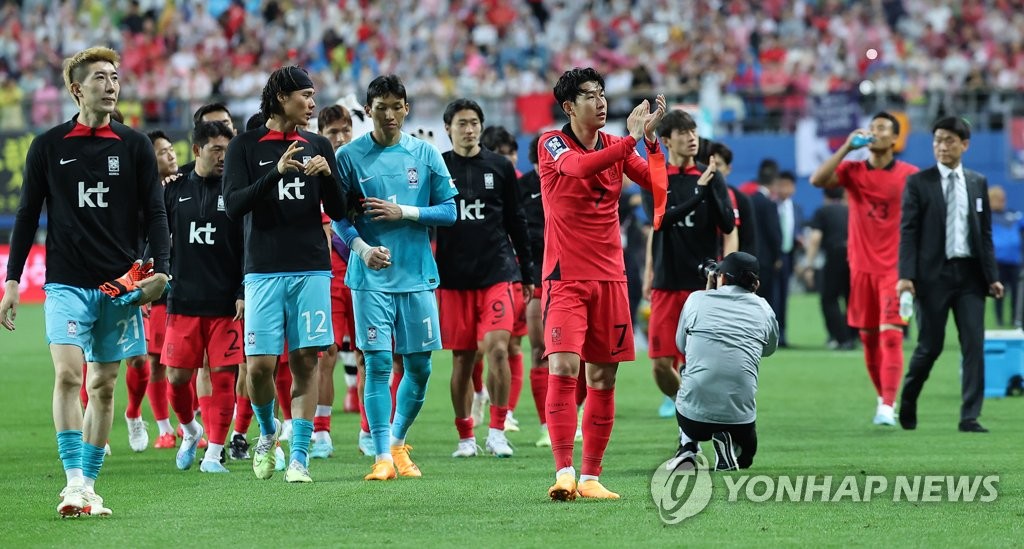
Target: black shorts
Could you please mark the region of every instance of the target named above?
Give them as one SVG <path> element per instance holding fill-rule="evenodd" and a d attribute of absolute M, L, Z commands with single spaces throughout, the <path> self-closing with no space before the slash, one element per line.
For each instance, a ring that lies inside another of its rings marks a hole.
<path fill-rule="evenodd" d="M 744 424 L 730 424 L 706 423 L 689 419 L 677 413 L 678 422 L 686 436 L 695 441 L 706 441 L 711 439 L 713 434 L 720 432 L 726 432 L 730 433 L 737 448 L 737 465 L 742 469 L 750 467 L 757 449 L 756 421 Z"/>

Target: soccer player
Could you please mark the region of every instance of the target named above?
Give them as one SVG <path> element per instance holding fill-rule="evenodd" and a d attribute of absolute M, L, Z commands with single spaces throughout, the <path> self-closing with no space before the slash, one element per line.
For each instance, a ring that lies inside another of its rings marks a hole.
<path fill-rule="evenodd" d="M 756 235 L 754 231 L 753 212 L 750 198 L 735 187 L 727 183 L 730 198 L 734 209 L 735 227 L 733 231 L 722 235 L 722 257 L 726 256 L 736 251 L 742 251 L 752 255 L 756 253 Z M 724 143 L 716 142 L 711 142 L 708 146 L 709 159 L 714 158 L 716 162 L 716 172 L 727 181 L 732 169 L 733 153 Z"/>
<path fill-rule="evenodd" d="M 228 107 L 223 103 L 215 102 L 200 106 L 195 112 L 193 116 L 193 128 L 204 122 L 221 122 L 228 126 L 234 135 L 238 133 L 235 127 Z M 180 173 L 183 176 L 187 176 L 195 169 L 195 161 L 193 161 L 181 166 Z"/>
<path fill-rule="evenodd" d="M 0 324 L 13 331 L 19 298 L 19 283 L 44 202 L 51 220 L 47 233 L 46 300 L 44 307 L 47 337 L 55 371 L 53 410 L 58 449 L 68 481 L 56 510 L 62 516 L 111 515 L 95 488 L 113 418 L 113 394 L 120 360 L 146 353 L 140 305 L 151 302 L 162 294 L 167 284 L 169 238 L 153 147 L 144 135 L 110 119 L 119 95 L 118 54 L 109 48 L 93 47 L 77 53 L 63 62 L 63 80 L 79 110 L 78 115 L 35 138 L 28 152 L 22 194 L 14 226 L 7 277 L 0 306 Z M 141 227 L 136 212 L 142 212 L 148 241 L 154 254 L 153 275 L 136 283 L 145 274 L 137 258 Z M 89 400 L 84 416 L 78 399 L 83 359 L 88 362 L 87 380 Z"/>
<path fill-rule="evenodd" d="M 732 206 L 724 179 L 716 173 L 717 161 L 712 158 L 706 167 L 697 164 L 698 139 L 696 123 L 688 113 L 675 109 L 665 115 L 658 127 L 659 138 L 668 151 L 668 197 L 667 208 L 661 226 L 650 233 L 650 245 L 644 277 L 645 282 L 650 281 L 651 316 L 649 323 L 649 355 L 652 360 L 655 382 L 666 397 L 658 414 L 662 417 L 675 417 L 675 397 L 679 390 L 680 376 L 676 366 L 686 361 L 675 345 L 675 327 L 687 298 L 694 292 L 705 289 L 707 281 L 698 271 L 697 266 L 709 259 L 720 258 L 719 233 L 731 233 L 735 224 Z M 645 212 L 653 220 L 653 194 L 641 190 Z"/>
<path fill-rule="evenodd" d="M 604 488 L 599 481 L 601 464 L 614 421 L 614 386 L 618 362 L 634 359 L 633 338 L 618 217 L 618 207 L 624 174 L 648 190 L 652 187 L 648 164 L 637 154 L 636 145 L 643 138 L 648 151 L 660 153 L 653 133 L 666 111 L 664 96 L 659 96 L 653 114 L 646 100 L 632 110 L 625 125 L 630 135 L 622 139 L 599 131 L 606 123 L 607 107 L 602 76 L 593 68 L 577 68 L 564 72 L 554 87 L 554 97 L 570 120 L 562 129 L 543 133 L 538 150 L 542 197 L 545 207 L 545 241 L 543 303 L 546 352 L 550 369 L 546 404 L 547 420 L 556 467 L 556 482 L 547 492 L 553 500 L 574 500 L 575 496 L 618 499 L 619 495 Z M 583 468 L 578 486 L 573 465 L 574 434 L 577 420 L 575 394 L 583 360 L 588 389 L 583 420 Z"/>
<path fill-rule="evenodd" d="M 517 316 L 514 293 L 522 294 L 524 303 L 532 297 L 533 286 L 529 279 L 532 268 L 525 215 L 518 203 L 515 169 L 505 157 L 482 147 L 480 137 L 485 115 L 478 103 L 469 99 L 457 99 L 446 106 L 443 120 L 454 149 L 442 155 L 458 191 L 458 218 L 453 226 L 438 228 L 436 256 L 440 281 L 437 297 L 440 310 L 441 336 L 444 346 L 453 352 L 451 395 L 459 441 L 453 457 L 469 457 L 477 454 L 473 420 L 470 416 L 473 395 L 470 384 L 477 350 L 481 345 L 488 360 L 488 391 L 491 400 L 489 430 L 484 449 L 498 457 L 510 457 L 514 454 L 505 434 L 512 382 L 510 368 L 510 340 Z"/>
<path fill-rule="evenodd" d="M 195 168 L 187 177 L 165 187 L 165 201 L 171 235 L 176 236 L 172 250 L 172 276 L 175 282 L 169 293 L 167 327 L 162 357 L 167 367 L 172 390 L 172 404 L 185 434 L 176 457 L 177 468 L 185 471 L 192 466 L 204 428 L 195 420 L 190 383 L 195 371 L 203 367 L 205 355 L 210 369 L 212 392 L 209 403 L 204 410 L 204 420 L 209 430 L 209 443 L 199 471 L 213 473 L 229 472 L 220 462 L 235 401 L 234 386 L 238 365 L 243 359 L 241 341 L 242 328 L 240 322 L 244 309 L 242 282 L 242 225 L 228 219 L 221 190 L 224 156 L 234 132 L 223 122 L 202 122 L 193 129 L 192 146 L 196 159 Z"/>
<path fill-rule="evenodd" d="M 438 286 L 438 269 L 431 253 L 428 226 L 451 226 L 456 218 L 455 202 L 456 188 L 437 148 L 401 131 L 410 108 L 404 84 L 395 74 L 376 77 L 368 86 L 365 106 L 373 121 L 374 129 L 338 150 L 336 159 L 350 200 L 355 207 L 356 196 L 362 197 L 362 211 L 355 216 L 354 224 L 336 223 L 334 228 L 360 261 L 350 262 L 345 283 L 351 288 L 356 326 L 356 346 L 364 352 L 366 374 L 364 403 L 377 459 L 365 480 L 385 480 L 423 475 L 410 456 L 406 436 L 423 403 L 431 366 L 430 351 L 442 349 L 437 305 L 433 290 Z M 405 371 L 397 392 L 397 406 L 389 429 L 389 414 L 392 398 L 388 385 L 392 364 L 392 350 L 403 358 Z"/>
<path fill-rule="evenodd" d="M 314 430 L 310 456 L 314 458 L 326 458 L 333 455 L 334 447 L 330 435 L 332 410 L 334 399 L 334 367 L 340 355 L 343 360 L 348 388 L 345 401 L 345 411 L 358 411 L 357 375 L 354 352 L 355 336 L 350 291 L 344 284 L 349 249 L 330 228 L 330 218 L 322 213 L 322 220 L 331 251 L 332 278 L 331 283 L 331 309 L 334 340 L 330 347 L 323 353 L 318 362 L 319 382 L 319 395 L 314 418 Z M 352 140 L 352 119 L 348 109 L 338 104 L 322 108 L 317 117 L 318 132 L 330 142 L 334 151 Z"/>
<path fill-rule="evenodd" d="M 308 469 L 308 448 L 313 428 L 312 421 L 318 395 L 316 369 L 317 353 L 329 346 L 332 333 L 330 313 L 330 258 L 319 215 L 321 208 L 335 220 L 345 215 L 345 203 L 331 145 L 324 137 L 295 128 L 307 124 L 315 109 L 313 83 L 305 70 L 295 65 L 274 70 L 263 90 L 260 109 L 266 118 L 265 125 L 237 137 L 229 145 L 225 162 L 223 192 L 229 218 L 244 222 L 245 246 L 245 342 L 248 391 L 261 433 L 253 453 L 253 471 L 259 479 L 270 479 L 276 463 L 275 448 L 280 431 L 280 422 L 274 418 L 274 371 L 286 337 L 289 345 L 289 367 L 293 376 L 292 395 L 293 434 L 290 442 L 291 459 L 285 474 L 286 482 L 312 482 Z"/>
<path fill-rule="evenodd" d="M 519 424 L 513 413 L 520 399 L 524 378 L 524 359 L 521 345 L 523 336 L 528 335 L 526 313 L 531 296 L 523 290 L 523 283 L 530 283 L 539 289 L 539 282 L 532 284 L 528 278 L 522 282 L 514 283 L 513 299 L 514 321 L 508 348 L 509 358 L 508 357 L 511 379 L 508 412 L 504 427 L 506 431 L 516 432 L 520 431 Z M 514 135 L 502 126 L 489 126 L 481 134 L 480 143 L 482 147 L 503 156 L 511 162 L 517 179 L 522 175 L 518 168 L 518 143 Z M 540 263 L 540 256 L 530 256 L 536 263 Z"/>
<path fill-rule="evenodd" d="M 880 112 L 873 117 L 868 130 L 855 130 L 835 153 L 815 171 L 810 180 L 813 185 L 826 188 L 839 185 L 847 189 L 849 208 L 848 255 L 850 267 L 850 299 L 847 313 L 849 326 L 860 329 L 867 369 L 877 394 L 877 407 L 873 422 L 877 425 L 895 426 L 894 404 L 903 370 L 902 330 L 906 323 L 899 315 L 899 297 L 896 291 L 898 279 L 898 251 L 902 196 L 907 176 L 917 173 L 918 167 L 896 159 L 894 149 L 900 134 L 900 122 L 888 112 Z M 868 144 L 869 158 L 864 161 L 843 161 L 844 157 L 855 148 L 854 139 L 872 138 Z"/>
<path fill-rule="evenodd" d="M 518 179 L 521 204 L 526 215 L 533 267 L 529 280 L 534 284 L 534 297 L 528 302 L 526 316 L 531 352 L 530 384 L 540 424 L 541 435 L 535 444 L 538 447 L 550 447 L 551 443 L 546 420 L 545 405 L 549 367 L 544 347 L 543 322 L 541 311 L 541 297 L 542 259 L 544 255 L 544 210 L 541 194 L 540 177 L 537 173 L 539 134 L 532 139 L 528 153 L 530 163 L 535 168 Z"/>

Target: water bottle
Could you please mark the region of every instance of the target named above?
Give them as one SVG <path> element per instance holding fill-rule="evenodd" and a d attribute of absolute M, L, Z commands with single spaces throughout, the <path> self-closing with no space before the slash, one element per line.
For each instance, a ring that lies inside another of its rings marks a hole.
<path fill-rule="evenodd" d="M 913 315 L 914 311 L 914 296 L 909 290 L 905 290 L 900 294 L 899 305 L 899 315 L 904 322 L 908 322 Z"/>
<path fill-rule="evenodd" d="M 870 135 L 860 134 L 856 134 L 851 141 L 851 146 L 855 149 L 863 147 L 873 142 L 874 142 L 874 137 Z"/>

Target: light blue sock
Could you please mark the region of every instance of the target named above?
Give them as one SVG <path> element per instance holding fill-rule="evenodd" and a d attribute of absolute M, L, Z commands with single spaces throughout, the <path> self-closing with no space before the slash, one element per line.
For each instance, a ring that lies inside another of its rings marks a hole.
<path fill-rule="evenodd" d="M 392 403 L 389 382 L 392 364 L 392 353 L 388 351 L 364 351 L 366 376 L 364 394 L 364 404 L 376 455 L 390 453 L 389 443 L 390 417 Z"/>
<path fill-rule="evenodd" d="M 91 444 L 83 442 L 82 447 L 82 463 L 83 475 L 87 478 L 94 480 L 98 478 L 99 472 L 104 460 L 104 448 L 95 446 Z"/>
<path fill-rule="evenodd" d="M 405 439 L 409 429 L 423 406 L 427 385 L 431 371 L 431 354 L 427 352 L 403 355 L 405 373 L 399 386 L 397 394 L 397 405 L 391 432 L 392 437 L 399 440 Z"/>
<path fill-rule="evenodd" d="M 267 437 L 272 436 L 276 430 L 274 419 L 274 415 L 275 399 L 271 399 L 268 403 L 261 405 L 257 405 L 254 401 L 251 405 L 260 428 L 261 435 Z"/>
<path fill-rule="evenodd" d="M 83 434 L 81 430 L 67 430 L 56 433 L 59 454 L 65 471 L 72 469 L 82 469 L 83 465 Z"/>
<path fill-rule="evenodd" d="M 308 451 L 313 430 L 313 422 L 307 419 L 294 418 L 292 422 L 292 437 L 290 443 L 290 461 L 296 461 L 308 467 Z"/>

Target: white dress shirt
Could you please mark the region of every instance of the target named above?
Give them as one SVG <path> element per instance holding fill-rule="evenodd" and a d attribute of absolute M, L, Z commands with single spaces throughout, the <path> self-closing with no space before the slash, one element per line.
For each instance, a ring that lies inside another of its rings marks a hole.
<path fill-rule="evenodd" d="M 947 202 L 946 207 L 946 255 L 947 259 L 971 257 L 971 251 L 968 239 L 968 196 L 962 163 L 952 169 L 940 163 L 938 167 L 941 177 L 941 183 L 944 197 L 950 196 L 951 190 L 955 201 L 952 207 Z M 954 185 L 953 190 L 948 187 Z M 950 176 L 955 173 L 955 178 Z"/>

